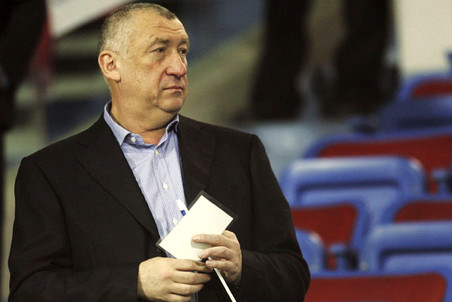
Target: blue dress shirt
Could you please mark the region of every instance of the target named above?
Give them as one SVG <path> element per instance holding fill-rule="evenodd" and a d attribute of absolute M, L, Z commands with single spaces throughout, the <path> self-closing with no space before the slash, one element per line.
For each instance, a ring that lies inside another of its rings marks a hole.
<path fill-rule="evenodd" d="M 104 107 L 104 118 L 106 122 L 112 130 L 131 168 L 139 186 L 147 202 L 157 226 L 160 237 L 164 238 L 172 229 L 182 217 L 180 210 L 177 205 L 176 200 L 179 199 L 185 203 L 185 198 L 182 179 L 178 145 L 177 130 L 179 119 L 178 115 L 169 123 L 163 136 L 157 145 L 145 143 L 140 135 L 132 133 L 115 122 L 110 115 L 111 101 Z"/>

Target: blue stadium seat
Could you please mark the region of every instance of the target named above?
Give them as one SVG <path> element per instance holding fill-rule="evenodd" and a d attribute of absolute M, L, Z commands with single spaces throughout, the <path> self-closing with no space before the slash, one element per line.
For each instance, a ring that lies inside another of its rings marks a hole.
<path fill-rule="evenodd" d="M 378 132 L 388 133 L 400 131 L 430 129 L 448 127 L 452 127 L 452 93 L 450 96 L 425 100 L 419 100 L 411 102 L 392 102 L 382 108 L 378 115 L 378 121 L 376 127 Z"/>
<path fill-rule="evenodd" d="M 319 140 L 309 148 L 303 158 L 359 157 L 388 156 L 399 156 L 417 159 L 425 171 L 427 179 L 427 186 L 430 193 L 436 193 L 445 187 L 438 187 L 436 171 L 441 170 L 449 170 L 452 162 L 452 128 L 446 128 L 425 130 L 407 131 L 399 133 L 387 133 L 371 135 L 357 134 L 336 135 L 327 137 Z"/>
<path fill-rule="evenodd" d="M 374 227 L 368 234 L 366 241 L 362 250 L 361 250 L 360 265 L 361 270 L 372 271 L 388 270 L 428 268 L 447 267 L 452 269 L 452 222 L 411 222 L 407 223 L 386 224 Z"/>
<path fill-rule="evenodd" d="M 323 243 L 321 238 L 314 232 L 307 230 L 295 229 L 296 233 L 296 236 L 304 257 L 308 264 L 311 272 L 315 272 L 322 271 L 326 269 L 326 258 L 325 247 Z"/>
<path fill-rule="evenodd" d="M 280 177 L 280 185 L 291 206 L 302 205 L 323 205 L 335 203 L 346 200 L 360 200 L 366 205 L 370 218 L 371 225 L 378 220 L 383 210 L 388 204 L 398 200 L 403 196 L 418 195 L 425 192 L 425 179 L 423 171 L 416 161 L 400 157 L 389 157 L 339 158 L 317 159 L 298 159 L 290 164 Z"/>

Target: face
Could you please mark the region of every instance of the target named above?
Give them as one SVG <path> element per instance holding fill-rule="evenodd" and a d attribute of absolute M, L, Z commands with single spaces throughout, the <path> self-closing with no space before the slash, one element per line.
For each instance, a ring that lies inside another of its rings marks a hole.
<path fill-rule="evenodd" d="M 133 33 L 127 46 L 127 51 L 120 55 L 117 63 L 120 71 L 120 97 L 130 101 L 128 106 L 134 106 L 139 110 L 161 111 L 171 114 L 177 113 L 183 105 L 187 95 L 188 86 L 187 71 L 187 56 L 189 45 L 188 36 L 182 24 L 178 19 L 168 20 L 154 12 L 146 11 L 133 12 Z"/>

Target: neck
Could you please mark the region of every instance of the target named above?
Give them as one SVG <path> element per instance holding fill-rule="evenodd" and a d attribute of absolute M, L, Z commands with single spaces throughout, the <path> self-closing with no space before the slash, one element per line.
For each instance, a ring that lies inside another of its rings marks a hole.
<path fill-rule="evenodd" d="M 157 145 L 163 136 L 165 132 L 167 125 L 171 122 L 174 117 L 176 113 L 174 114 L 163 113 L 157 114 L 146 114 L 140 113 L 134 114 L 123 111 L 117 110 L 115 106 L 112 106 L 111 111 L 111 115 L 114 121 L 120 125 L 124 128 L 133 133 L 140 135 L 145 143 L 149 144 L 153 144 Z"/>

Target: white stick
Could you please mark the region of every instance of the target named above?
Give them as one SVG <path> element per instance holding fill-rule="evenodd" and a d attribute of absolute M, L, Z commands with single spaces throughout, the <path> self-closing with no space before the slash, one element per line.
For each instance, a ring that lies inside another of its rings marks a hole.
<path fill-rule="evenodd" d="M 236 301 L 226 282 L 218 269 L 214 268 L 215 271 L 221 282 L 232 302 L 236 302 Z"/>
<path fill-rule="evenodd" d="M 236 302 L 236 301 L 226 282 L 220 272 L 217 268 L 214 268 L 215 271 L 222 284 L 226 291 L 232 302 Z M 176 202 L 178 207 L 181 212 L 182 216 L 185 216 L 188 211 L 188 210 L 185 204 L 179 199 L 177 199 Z M 208 258 L 211 260 L 212 260 L 210 257 Z"/>

